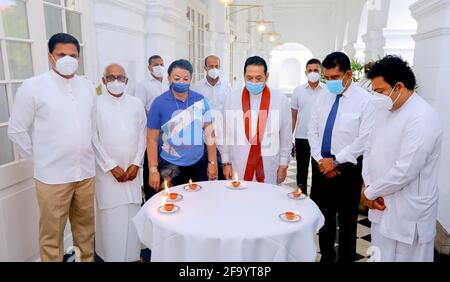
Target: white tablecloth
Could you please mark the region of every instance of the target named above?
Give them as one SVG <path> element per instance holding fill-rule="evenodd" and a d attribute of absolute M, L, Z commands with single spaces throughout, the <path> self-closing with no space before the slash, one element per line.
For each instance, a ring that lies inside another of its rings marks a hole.
<path fill-rule="evenodd" d="M 187 192 L 180 186 L 171 188 L 169 192 L 176 192 L 182 194 L 184 198 L 180 202 L 174 203 L 181 208 L 176 214 L 162 214 L 158 211 L 162 198 L 162 193 L 157 194 L 147 202 L 133 220 L 142 243 L 152 250 L 152 261 L 201 262 L 207 261 L 226 262 L 239 262 L 304 261 L 311 262 L 315 261 L 317 253 L 315 236 L 319 229 L 323 226 L 324 218 L 316 204 L 309 198 L 301 201 L 289 199 L 286 195 L 294 190 L 291 188 L 257 183 L 245 182 L 249 188 L 245 190 L 231 190 L 224 187 L 230 182 L 207 182 L 199 184 L 204 188 L 197 192 Z M 278 215 L 287 211 L 297 211 L 304 218 L 299 222 L 283 222 Z"/>

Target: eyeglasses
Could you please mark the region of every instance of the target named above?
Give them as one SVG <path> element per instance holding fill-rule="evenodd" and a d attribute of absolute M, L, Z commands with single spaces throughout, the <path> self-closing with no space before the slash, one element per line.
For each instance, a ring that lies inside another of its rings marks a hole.
<path fill-rule="evenodd" d="M 126 83 L 127 79 L 127 77 L 126 76 L 118 75 L 120 76 L 109 75 L 105 77 L 105 80 L 108 82 L 112 82 L 116 80 L 120 81 L 118 82 Z"/>

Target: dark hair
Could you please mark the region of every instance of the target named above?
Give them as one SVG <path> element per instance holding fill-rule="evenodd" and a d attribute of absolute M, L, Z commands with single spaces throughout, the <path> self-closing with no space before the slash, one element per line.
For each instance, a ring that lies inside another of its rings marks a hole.
<path fill-rule="evenodd" d="M 332 69 L 338 67 L 340 71 L 345 73 L 346 72 L 351 70 L 351 65 L 349 57 L 344 53 L 342 52 L 333 52 L 326 57 L 322 63 L 323 67 L 324 68 L 328 69 Z"/>
<path fill-rule="evenodd" d="M 371 61 L 365 65 L 364 68 L 364 73 L 367 74 L 373 66 L 374 64 L 375 63 Z"/>
<path fill-rule="evenodd" d="M 414 90 L 416 86 L 416 78 L 412 69 L 406 61 L 402 60 L 400 56 L 388 55 L 382 59 L 376 62 L 372 67 L 367 74 L 367 78 L 372 80 L 378 77 L 383 77 L 386 82 L 393 88 L 397 83 L 402 82 L 408 90 Z"/>
<path fill-rule="evenodd" d="M 183 69 L 189 71 L 189 72 L 192 77 L 193 72 L 193 68 L 191 64 L 188 60 L 180 59 L 181 60 L 177 60 L 171 63 L 168 69 L 168 71 L 169 77 L 174 69 L 177 68 Z"/>
<path fill-rule="evenodd" d="M 80 52 L 80 46 L 79 42 L 76 38 L 69 34 L 65 33 L 57 33 L 52 36 L 48 42 L 48 45 L 49 53 L 53 53 L 54 49 L 55 49 L 57 44 L 71 44 L 75 45 L 78 51 L 79 54 Z"/>
<path fill-rule="evenodd" d="M 245 63 L 244 70 L 244 74 L 247 70 L 247 67 L 251 65 L 262 66 L 264 66 L 264 73 L 267 74 L 268 68 L 266 61 L 262 58 L 258 56 L 255 56 L 248 58 Z"/>
<path fill-rule="evenodd" d="M 311 59 L 307 62 L 306 67 L 308 67 L 310 65 L 317 64 L 321 66 L 322 67 L 321 61 L 317 59 L 313 58 L 314 59 Z"/>
<path fill-rule="evenodd" d="M 148 65 L 151 65 L 153 60 L 159 59 L 163 59 L 162 58 L 160 55 L 155 55 L 151 56 L 148 60 Z"/>

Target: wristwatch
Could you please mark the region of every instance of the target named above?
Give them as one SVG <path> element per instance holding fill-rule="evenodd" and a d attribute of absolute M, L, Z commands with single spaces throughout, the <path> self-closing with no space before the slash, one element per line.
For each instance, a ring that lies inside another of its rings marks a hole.
<path fill-rule="evenodd" d="M 232 163 L 230 162 L 226 163 L 224 163 L 222 164 L 222 168 L 228 166 L 232 166 Z"/>
<path fill-rule="evenodd" d="M 158 172 L 158 167 L 149 167 L 149 172 L 152 173 L 158 173 L 159 171 Z"/>

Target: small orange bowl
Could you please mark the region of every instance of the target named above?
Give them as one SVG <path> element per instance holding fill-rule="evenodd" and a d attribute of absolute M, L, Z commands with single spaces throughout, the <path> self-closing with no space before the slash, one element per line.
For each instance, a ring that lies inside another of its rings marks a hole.
<path fill-rule="evenodd" d="M 292 192 L 292 195 L 296 198 L 300 197 L 302 194 L 302 192 L 300 191 L 296 191 Z"/>
<path fill-rule="evenodd" d="M 165 204 L 164 209 L 169 212 L 170 212 L 174 209 L 175 205 L 173 204 Z"/>
<path fill-rule="evenodd" d="M 294 220 L 296 218 L 296 214 L 293 212 L 285 212 L 285 217 L 289 220 Z"/>
<path fill-rule="evenodd" d="M 169 197 L 171 200 L 176 200 L 178 197 L 178 193 L 171 193 L 170 192 Z"/>
<path fill-rule="evenodd" d="M 238 188 L 241 184 L 242 183 L 238 181 L 234 181 L 231 183 L 234 188 Z"/>
<path fill-rule="evenodd" d="M 189 183 L 189 188 L 192 190 L 196 190 L 198 188 L 198 184 L 192 183 L 190 185 Z"/>

